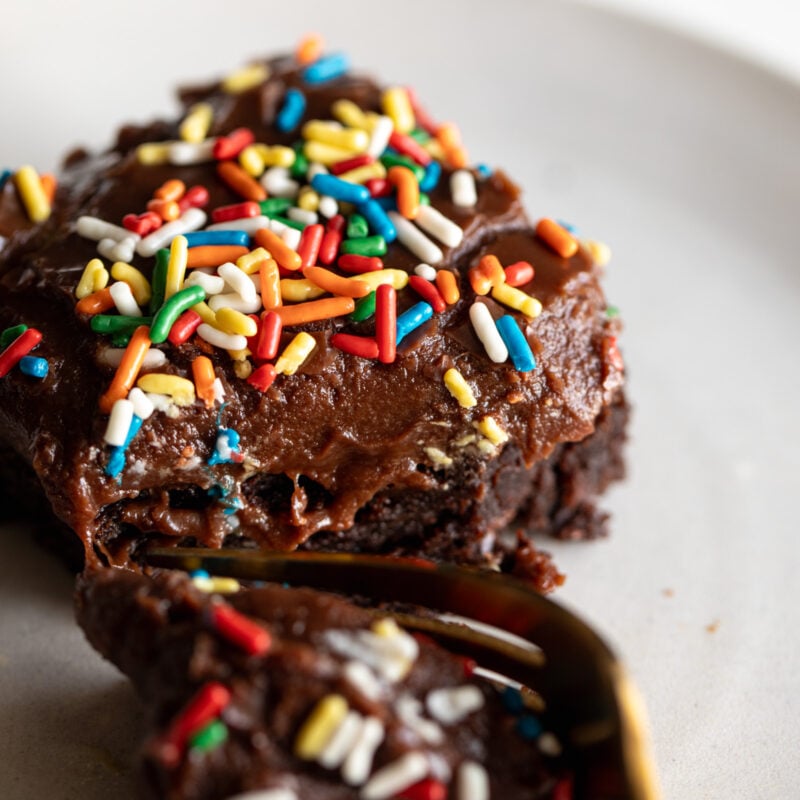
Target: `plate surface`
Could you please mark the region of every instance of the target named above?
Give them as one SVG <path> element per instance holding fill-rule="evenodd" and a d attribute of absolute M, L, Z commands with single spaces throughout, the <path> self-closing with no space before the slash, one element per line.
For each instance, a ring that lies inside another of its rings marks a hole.
<path fill-rule="evenodd" d="M 323 32 L 332 46 L 348 50 L 358 68 L 413 84 L 437 117 L 459 120 L 473 158 L 506 167 L 525 188 L 530 214 L 563 217 L 614 248 L 606 289 L 627 323 L 623 342 L 634 412 L 628 481 L 612 493 L 613 537 L 597 544 L 548 544 L 569 579 L 558 597 L 604 632 L 628 663 L 647 701 L 665 797 L 793 797 L 800 779 L 796 748 L 800 690 L 800 583 L 796 576 L 800 547 L 793 511 L 800 482 L 797 357 L 800 292 L 796 234 L 800 202 L 800 90 L 748 64 L 658 29 L 595 10 L 552 2 L 507 2 L 490 18 L 483 2 L 461 2 L 457 8 L 410 1 L 402 13 L 369 3 L 297 4 L 292 14 L 278 13 L 264 3 L 159 3 L 143 0 L 129 16 L 94 0 L 81 5 L 80 21 L 61 3 L 16 4 L 5 22 L 0 74 L 16 77 L 0 85 L 0 162 L 52 167 L 70 143 L 106 144 L 116 123 L 170 113 L 169 86 L 184 79 L 213 77 L 253 55 L 283 49 L 311 27 Z M 10 799 L 132 797 L 131 754 L 141 732 L 136 700 L 122 678 L 94 655 L 71 620 L 71 578 L 51 557 L 32 546 L 25 527 L 5 527 L 0 542 L 0 796 Z"/>

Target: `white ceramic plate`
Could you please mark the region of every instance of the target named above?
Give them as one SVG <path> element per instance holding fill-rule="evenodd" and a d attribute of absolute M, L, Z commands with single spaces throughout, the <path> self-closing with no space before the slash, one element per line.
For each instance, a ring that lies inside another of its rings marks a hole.
<path fill-rule="evenodd" d="M 605 632 L 629 664 L 649 704 L 656 754 L 666 795 L 673 798 L 795 797 L 800 778 L 797 750 L 800 601 L 800 543 L 794 513 L 800 481 L 798 402 L 798 216 L 800 212 L 800 93 L 796 87 L 744 63 L 680 37 L 612 15 L 558 3 L 484 3 L 380 5 L 371 3 L 293 4 L 291 14 L 260 3 L 138 2 L 135 12 L 94 1 L 81 4 L 81 21 L 62 3 L 17 4 L 3 22 L 0 161 L 54 166 L 59 153 L 75 141 L 104 144 L 116 122 L 171 111 L 166 88 L 176 80 L 215 75 L 254 54 L 282 48 L 310 27 L 321 30 L 361 68 L 414 84 L 437 116 L 459 120 L 474 158 L 507 166 L 525 187 L 531 214 L 554 214 L 611 243 L 616 254 L 608 271 L 607 292 L 626 320 L 624 347 L 634 408 L 629 481 L 612 493 L 613 537 L 605 543 L 550 545 L 570 580 L 558 596 Z M 46 554 L 29 545 L 26 530 L 13 527 L 0 537 L 0 794 L 9 799 L 129 797 L 131 752 L 140 733 L 135 700 L 122 679 L 90 651 L 71 621 L 71 578 Z"/>

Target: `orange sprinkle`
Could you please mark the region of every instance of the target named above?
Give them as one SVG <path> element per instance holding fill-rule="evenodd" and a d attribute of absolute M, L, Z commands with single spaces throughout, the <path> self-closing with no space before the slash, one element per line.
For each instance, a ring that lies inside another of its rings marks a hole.
<path fill-rule="evenodd" d="M 99 314 L 114 308 L 115 304 L 110 291 L 109 286 L 86 296 L 77 303 L 75 307 L 76 312 L 83 314 Z"/>
<path fill-rule="evenodd" d="M 412 171 L 407 167 L 398 165 L 390 168 L 387 174 L 388 181 L 397 188 L 397 204 L 400 214 L 407 219 L 415 219 L 419 209 L 419 185 Z"/>
<path fill-rule="evenodd" d="M 283 327 L 304 324 L 310 322 L 342 316 L 351 313 L 355 307 L 355 301 L 348 297 L 332 297 L 297 304 L 289 306 L 283 306 L 274 310 L 280 316 Z"/>
<path fill-rule="evenodd" d="M 168 180 L 154 192 L 154 198 L 167 201 L 177 201 L 182 198 L 186 191 L 186 187 L 183 181 L 176 179 Z"/>
<path fill-rule="evenodd" d="M 163 221 L 167 222 L 176 220 L 180 215 L 180 208 L 177 202 L 169 200 L 155 199 L 147 202 L 147 210 L 156 213 Z"/>
<path fill-rule="evenodd" d="M 492 286 L 505 282 L 505 272 L 498 258 L 492 254 L 487 254 L 481 258 L 478 267 L 483 274 L 491 281 Z"/>
<path fill-rule="evenodd" d="M 324 39 L 318 34 L 307 34 L 299 43 L 295 52 L 295 57 L 298 63 L 302 65 L 306 65 L 318 60 L 322 56 L 324 47 Z"/>
<path fill-rule="evenodd" d="M 277 262 L 272 257 L 262 262 L 260 272 L 261 294 L 263 307 L 268 310 L 276 308 L 282 305 L 282 300 L 280 286 L 280 275 Z"/>
<path fill-rule="evenodd" d="M 454 305 L 460 298 L 460 294 L 456 276 L 453 272 L 443 269 L 438 271 L 435 279 L 436 285 L 445 302 L 449 305 Z"/>
<path fill-rule="evenodd" d="M 249 251 L 248 247 L 231 245 L 204 245 L 188 248 L 187 267 L 191 268 L 206 267 L 216 267 L 228 262 L 233 262 L 243 255 L 247 254 Z"/>
<path fill-rule="evenodd" d="M 563 227 L 550 218 L 542 218 L 538 223 L 536 227 L 536 235 L 541 239 L 562 258 L 570 258 L 578 251 L 578 243 L 572 235 Z"/>
<path fill-rule="evenodd" d="M 192 369 L 196 393 L 197 396 L 204 401 L 207 408 L 213 407 L 216 397 L 214 386 L 216 377 L 212 361 L 206 356 L 197 356 L 192 363 Z"/>
<path fill-rule="evenodd" d="M 217 173 L 221 180 L 244 199 L 255 202 L 259 202 L 267 198 L 267 193 L 262 186 L 234 161 L 222 161 L 217 166 Z"/>
<path fill-rule="evenodd" d="M 360 298 L 369 294 L 372 290 L 369 284 L 360 280 L 342 277 L 324 268 L 310 265 L 302 270 L 304 277 L 325 291 L 335 295 L 356 298 Z"/>
<path fill-rule="evenodd" d="M 468 157 L 465 149 L 462 143 L 460 131 L 456 125 L 452 123 L 445 123 L 438 128 L 436 132 L 436 138 L 442 146 L 447 160 L 453 169 L 460 169 L 465 168 L 468 164 Z"/>
<path fill-rule="evenodd" d="M 148 326 L 142 325 L 135 330 L 126 348 L 116 372 L 108 389 L 99 399 L 99 405 L 102 412 L 108 414 L 116 401 L 125 398 L 136 381 L 145 357 L 151 345 Z"/>
<path fill-rule="evenodd" d="M 300 270 L 302 264 L 302 258 L 297 252 L 293 250 L 282 240 L 278 234 L 267 228 L 261 228 L 255 232 L 255 240 L 258 246 L 264 247 L 278 264 L 285 269 L 292 271 Z"/>
<path fill-rule="evenodd" d="M 57 179 L 52 173 L 44 173 L 40 175 L 40 181 L 45 197 L 52 206 L 57 188 Z"/>

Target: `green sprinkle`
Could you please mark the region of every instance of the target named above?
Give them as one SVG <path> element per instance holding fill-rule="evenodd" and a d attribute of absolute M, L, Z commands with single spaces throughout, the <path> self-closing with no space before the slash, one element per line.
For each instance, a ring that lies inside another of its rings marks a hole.
<path fill-rule="evenodd" d="M 362 238 L 369 235 L 369 230 L 367 221 L 361 214 L 353 214 L 349 217 L 348 221 L 346 233 L 347 238 Z"/>
<path fill-rule="evenodd" d="M 410 169 L 414 174 L 417 181 L 421 181 L 425 173 L 424 169 L 410 158 L 406 156 L 393 154 L 385 154 L 380 157 L 380 162 L 388 169 L 394 166 L 404 166 Z"/>
<path fill-rule="evenodd" d="M 272 219 L 285 225 L 288 227 L 293 228 L 299 231 L 303 231 L 307 227 L 306 223 L 303 223 L 284 216 L 278 215 L 276 214 L 271 217 Z"/>
<path fill-rule="evenodd" d="M 112 335 L 111 340 L 111 345 L 116 348 L 125 348 L 129 344 L 131 337 L 129 334 L 120 333 Z"/>
<path fill-rule="evenodd" d="M 102 334 L 114 334 L 131 335 L 139 326 L 149 326 L 152 322 L 153 317 L 134 317 L 128 316 L 96 315 L 90 319 L 90 327 L 92 331 Z"/>
<path fill-rule="evenodd" d="M 271 217 L 276 215 L 285 213 L 293 204 L 293 200 L 286 198 L 269 198 L 259 202 L 261 212 L 265 215 Z"/>
<path fill-rule="evenodd" d="M 9 345 L 25 331 L 28 329 L 28 325 L 20 324 L 15 326 L 7 328 L 0 333 L 0 349 L 4 349 Z"/>
<path fill-rule="evenodd" d="M 409 133 L 410 137 L 420 144 L 424 144 L 430 141 L 432 137 L 430 135 L 427 131 L 421 128 L 417 127 Z"/>
<path fill-rule="evenodd" d="M 149 309 L 151 313 L 155 313 L 162 305 L 164 301 L 166 282 L 166 278 L 170 255 L 169 249 L 163 248 L 158 250 L 155 257 L 156 261 L 151 280 L 152 296 L 149 305 Z"/>
<path fill-rule="evenodd" d="M 350 254 L 366 256 L 382 256 L 386 254 L 387 250 L 385 239 L 379 235 L 375 235 L 354 239 L 348 239 L 342 242 L 340 250 L 341 254 Z"/>
<path fill-rule="evenodd" d="M 374 291 L 357 301 L 354 310 L 348 317 L 350 320 L 358 322 L 363 321 L 374 315 L 376 304 L 376 292 Z"/>
<path fill-rule="evenodd" d="M 309 162 L 301 149 L 296 151 L 296 157 L 294 162 L 290 169 L 291 176 L 296 179 L 305 179 L 309 166 Z"/>
<path fill-rule="evenodd" d="M 426 193 L 420 193 L 419 200 L 420 204 L 423 205 L 430 205 L 430 196 Z"/>
<path fill-rule="evenodd" d="M 217 718 L 203 727 L 190 738 L 190 748 L 204 752 L 212 750 L 223 744 L 228 738 L 228 727 Z"/>
<path fill-rule="evenodd" d="M 618 307 L 614 306 L 608 306 L 605 311 L 606 318 L 611 319 L 618 317 L 620 313 Z"/>
<path fill-rule="evenodd" d="M 205 290 L 201 286 L 195 285 L 180 290 L 170 297 L 161 307 L 154 317 L 151 325 L 150 336 L 151 341 L 156 344 L 165 342 L 172 326 L 181 314 L 192 306 L 204 300 L 206 296 Z"/>

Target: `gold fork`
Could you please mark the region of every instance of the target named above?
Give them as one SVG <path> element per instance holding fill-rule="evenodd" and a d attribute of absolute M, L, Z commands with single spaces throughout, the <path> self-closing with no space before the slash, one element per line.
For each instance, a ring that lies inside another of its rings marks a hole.
<path fill-rule="evenodd" d="M 406 558 L 346 554 L 280 553 L 240 550 L 149 547 L 143 555 L 147 565 L 191 571 L 201 569 L 213 574 L 246 580 L 282 582 L 363 597 L 379 602 L 403 603 L 469 618 L 526 640 L 539 649 L 521 646 L 491 633 L 429 616 L 398 612 L 394 614 L 405 627 L 427 632 L 450 650 L 474 658 L 480 667 L 507 677 L 533 690 L 543 699 L 546 724 L 558 737 L 574 777 L 574 800 L 656 800 L 660 795 L 650 751 L 642 701 L 618 659 L 592 629 L 571 613 L 515 579 L 499 574 Z"/>

